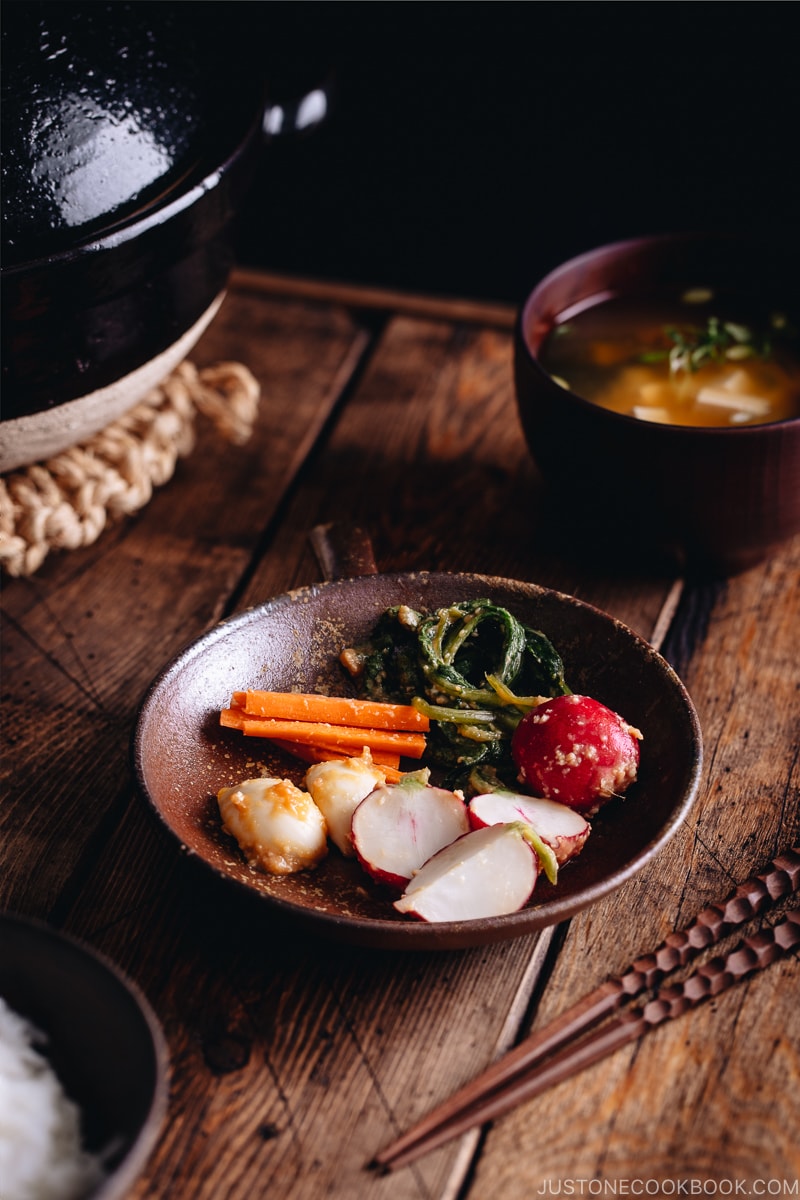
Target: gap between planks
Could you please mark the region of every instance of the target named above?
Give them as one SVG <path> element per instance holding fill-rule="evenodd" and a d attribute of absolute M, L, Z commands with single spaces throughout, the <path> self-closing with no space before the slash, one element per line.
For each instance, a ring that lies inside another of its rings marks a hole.
<path fill-rule="evenodd" d="M 540 976 L 545 968 L 557 926 L 551 926 L 538 931 L 535 943 L 499 1033 L 495 1047 L 494 1060 L 498 1059 L 512 1048 L 518 1036 Z M 480 1140 L 483 1134 L 483 1128 L 479 1127 L 463 1134 L 458 1143 L 458 1148 L 443 1189 L 437 1200 L 458 1200 L 473 1164 Z"/>
<path fill-rule="evenodd" d="M 665 598 L 655 622 L 650 639 L 650 643 L 656 651 L 660 651 L 674 620 L 676 612 L 685 588 L 685 580 L 677 577 L 672 584 Z"/>

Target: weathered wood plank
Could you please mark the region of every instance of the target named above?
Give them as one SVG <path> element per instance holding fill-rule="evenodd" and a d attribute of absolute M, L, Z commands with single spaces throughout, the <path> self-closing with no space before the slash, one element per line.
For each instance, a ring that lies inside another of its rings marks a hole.
<path fill-rule="evenodd" d="M 361 524 L 372 536 L 379 568 L 388 571 L 424 569 L 462 570 L 529 580 L 575 594 L 609 611 L 649 637 L 674 580 L 670 573 L 639 574 L 631 565 L 606 558 L 605 568 L 588 571 L 569 544 L 560 543 L 556 517 L 544 502 L 541 484 L 523 439 L 513 395 L 510 336 L 506 332 L 402 317 L 392 319 L 336 426 L 324 456 L 310 467 L 272 546 L 255 573 L 246 599 L 250 604 L 281 590 L 279 573 L 301 534 L 319 524 L 336 520 Z M 305 553 L 292 582 L 311 582 L 319 569 L 310 552 Z"/>

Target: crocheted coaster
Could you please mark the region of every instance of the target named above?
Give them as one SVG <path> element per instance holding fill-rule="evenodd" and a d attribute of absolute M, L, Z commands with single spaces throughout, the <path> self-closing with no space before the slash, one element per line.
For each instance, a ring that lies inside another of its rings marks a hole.
<path fill-rule="evenodd" d="M 154 488 L 170 480 L 179 458 L 190 454 L 195 442 L 195 417 L 198 412 L 210 419 L 220 434 L 233 444 L 242 444 L 249 439 L 257 413 L 260 394 L 259 384 L 249 370 L 239 363 L 225 362 L 199 370 L 187 360 L 123 416 L 79 446 L 71 447 L 46 461 L 0 477 L 0 568 L 13 577 L 33 574 L 52 549 L 74 549 L 94 543 L 110 520 L 136 512 L 149 501 Z"/>

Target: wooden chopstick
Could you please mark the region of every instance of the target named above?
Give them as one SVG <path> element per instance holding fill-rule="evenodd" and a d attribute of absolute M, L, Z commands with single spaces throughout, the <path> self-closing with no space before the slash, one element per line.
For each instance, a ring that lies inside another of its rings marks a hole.
<path fill-rule="evenodd" d="M 788 911 L 782 921 L 742 940 L 734 950 L 703 965 L 680 983 L 663 986 L 645 1006 L 623 1011 L 598 1029 L 565 1048 L 534 1070 L 514 1077 L 508 1087 L 494 1090 L 440 1124 L 425 1137 L 415 1137 L 409 1145 L 403 1137 L 376 1156 L 375 1164 L 387 1169 L 398 1169 L 460 1133 L 493 1119 L 600 1060 L 626 1043 L 641 1036 L 665 1021 L 681 1015 L 800 946 L 800 911 L 799 907 Z"/>
<path fill-rule="evenodd" d="M 730 955 L 710 961 L 681 983 L 662 988 L 648 1004 L 623 1012 L 594 1033 L 587 1032 L 624 1003 L 654 988 L 667 975 L 683 966 L 700 951 L 718 942 L 781 899 L 797 891 L 800 884 L 800 847 L 794 847 L 774 859 L 767 871 L 741 884 L 725 902 L 705 907 L 684 930 L 669 935 L 652 953 L 636 960 L 623 975 L 610 978 L 480 1074 L 375 1156 L 374 1165 L 388 1170 L 398 1168 L 464 1131 L 491 1119 L 589 1065 L 658 1024 L 685 1011 L 800 944 L 800 917 L 794 909 L 781 924 L 745 940 Z M 549 1061 L 535 1069 L 550 1054 Z"/>

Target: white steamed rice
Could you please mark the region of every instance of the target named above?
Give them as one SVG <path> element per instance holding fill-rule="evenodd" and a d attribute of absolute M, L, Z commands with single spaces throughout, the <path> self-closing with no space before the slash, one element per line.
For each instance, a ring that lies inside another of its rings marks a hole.
<path fill-rule="evenodd" d="M 86 1196 L 104 1175 L 99 1160 L 85 1151 L 81 1146 L 80 1113 L 77 1105 L 67 1097 L 52 1067 L 36 1047 L 42 1043 L 42 1037 L 31 1024 L 12 1010 L 0 996 L 0 1195 L 3 1200 L 77 1200 Z"/>

